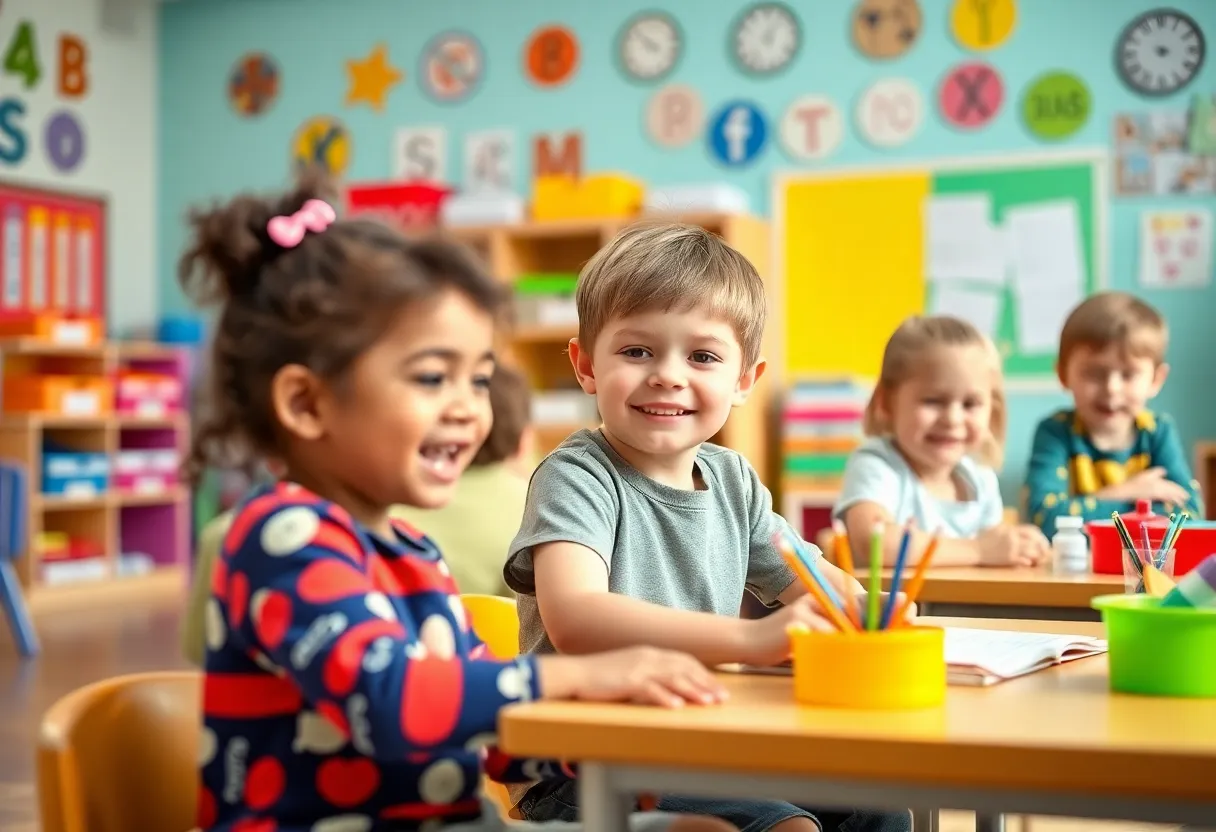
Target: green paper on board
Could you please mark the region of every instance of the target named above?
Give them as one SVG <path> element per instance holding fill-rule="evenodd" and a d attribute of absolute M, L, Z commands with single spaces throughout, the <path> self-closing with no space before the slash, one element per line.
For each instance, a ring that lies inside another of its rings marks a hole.
<path fill-rule="evenodd" d="M 1066 138 L 1076 132 L 1088 121 L 1092 107 L 1091 95 L 1083 81 L 1075 75 L 1065 72 L 1050 72 L 1034 80 L 1027 89 L 1022 102 L 1023 119 L 1029 131 L 1040 139 L 1057 140 Z"/>
<path fill-rule="evenodd" d="M 1201 94 L 1197 94 L 1194 99 L 1190 114 L 1190 118 L 1188 138 L 1188 149 L 1192 155 L 1216 155 L 1216 97 Z"/>

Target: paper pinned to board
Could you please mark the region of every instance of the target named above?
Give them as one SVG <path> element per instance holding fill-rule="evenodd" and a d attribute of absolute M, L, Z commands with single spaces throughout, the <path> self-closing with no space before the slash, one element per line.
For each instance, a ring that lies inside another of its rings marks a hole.
<path fill-rule="evenodd" d="M 1014 296 L 1017 303 L 1016 328 L 1020 351 L 1026 354 L 1055 352 L 1063 324 L 1068 315 L 1083 298 L 1084 261 L 1079 213 L 1075 200 L 1065 200 L 1012 208 L 1006 211 L 1007 235 Z"/>
<path fill-rule="evenodd" d="M 985 288 L 973 288 L 969 286 L 952 283 L 939 283 L 933 287 L 932 300 L 932 314 L 952 316 L 968 322 L 987 337 L 995 339 L 999 325 L 1001 292 Z"/>
<path fill-rule="evenodd" d="M 925 203 L 926 251 L 926 276 L 933 281 L 968 280 L 1004 286 L 1007 270 L 1006 248 L 1001 231 L 991 222 L 992 211 L 991 198 L 987 193 L 928 197 Z"/>
<path fill-rule="evenodd" d="M 1005 212 L 1009 251 L 1015 284 L 1023 286 L 1048 284 L 1061 287 L 1075 287 L 1079 295 L 1084 282 L 1084 267 L 1080 221 L 1076 203 L 1073 199 L 1011 208 Z"/>

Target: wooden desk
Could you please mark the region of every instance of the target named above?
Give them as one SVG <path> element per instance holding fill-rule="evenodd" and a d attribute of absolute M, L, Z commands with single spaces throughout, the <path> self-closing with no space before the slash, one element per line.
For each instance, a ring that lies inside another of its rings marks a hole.
<path fill-rule="evenodd" d="M 964 614 L 968 616 L 1063 619 L 1099 620 L 1099 614 L 1090 607 L 1090 601 L 1099 595 L 1124 593 L 1123 577 L 1119 575 L 1059 576 L 1044 569 L 1011 569 L 968 567 L 930 568 L 918 599 L 925 613 Z M 889 590 L 891 570 L 885 569 L 883 588 Z M 858 579 L 866 584 L 868 572 L 858 572 Z"/>
<path fill-rule="evenodd" d="M 722 674 L 732 696 L 724 706 L 676 710 L 567 702 L 536 702 L 505 710 L 500 720 L 500 745 L 512 755 L 581 759 L 582 808 L 587 832 L 623 832 L 632 794 L 651 792 L 736 796 L 894 809 L 970 809 L 987 816 L 1021 813 L 1208 825 L 1216 815 L 1216 700 L 1149 699 L 1108 693 L 1105 657 L 1094 657 L 985 688 L 951 687 L 943 708 L 903 713 L 800 707 L 793 702 L 790 678 L 752 675 Z M 1058 622 L 937 619 L 953 625 L 1093 634 L 1097 625 Z M 1144 718 L 1149 712 L 1157 716 L 1152 727 Z"/>

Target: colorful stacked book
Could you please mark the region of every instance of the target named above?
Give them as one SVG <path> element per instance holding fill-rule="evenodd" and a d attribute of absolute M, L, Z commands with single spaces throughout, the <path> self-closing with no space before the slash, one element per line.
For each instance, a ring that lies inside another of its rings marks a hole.
<path fill-rule="evenodd" d="M 863 416 L 873 385 L 866 380 L 853 377 L 816 377 L 796 380 L 789 389 L 783 405 L 782 450 L 785 490 L 834 488 L 839 486 L 849 455 L 863 440 Z"/>

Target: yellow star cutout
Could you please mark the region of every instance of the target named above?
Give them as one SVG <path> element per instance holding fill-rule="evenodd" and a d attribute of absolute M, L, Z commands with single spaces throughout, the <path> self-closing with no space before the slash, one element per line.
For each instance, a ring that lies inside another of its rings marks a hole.
<path fill-rule="evenodd" d="M 390 88 L 405 78 L 402 72 L 389 64 L 386 47 L 380 43 L 367 58 L 361 61 L 349 60 L 346 63 L 350 83 L 346 98 L 346 105 L 351 106 L 364 101 L 377 111 L 382 111 Z"/>

